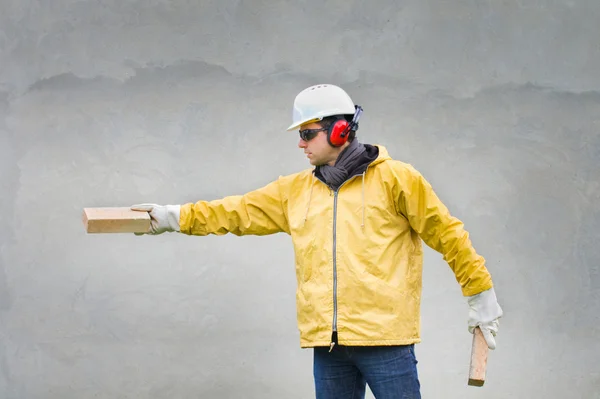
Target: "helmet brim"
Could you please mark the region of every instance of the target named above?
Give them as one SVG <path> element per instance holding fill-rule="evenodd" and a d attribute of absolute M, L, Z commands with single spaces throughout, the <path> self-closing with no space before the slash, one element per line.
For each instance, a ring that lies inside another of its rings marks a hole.
<path fill-rule="evenodd" d="M 304 121 L 299 121 L 295 123 L 294 123 L 287 128 L 287 131 L 290 131 L 296 129 L 305 124 L 317 122 L 322 120 L 324 118 L 311 118 L 311 119 Z"/>

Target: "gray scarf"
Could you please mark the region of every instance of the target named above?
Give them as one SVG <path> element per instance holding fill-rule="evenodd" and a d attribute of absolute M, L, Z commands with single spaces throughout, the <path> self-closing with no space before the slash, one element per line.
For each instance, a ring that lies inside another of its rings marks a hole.
<path fill-rule="evenodd" d="M 341 184 L 345 182 L 352 167 L 356 161 L 366 150 L 364 145 L 359 143 L 357 139 L 354 139 L 339 155 L 333 167 L 327 164 L 318 166 L 318 168 L 326 183 L 331 187 L 337 189 Z"/>

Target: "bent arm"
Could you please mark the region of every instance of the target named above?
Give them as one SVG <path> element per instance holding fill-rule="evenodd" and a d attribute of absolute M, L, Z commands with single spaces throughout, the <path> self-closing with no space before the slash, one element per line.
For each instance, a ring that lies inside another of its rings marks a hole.
<path fill-rule="evenodd" d="M 398 172 L 402 188 L 398 198 L 398 209 L 408 219 L 411 226 L 419 235 L 427 245 L 441 254 L 452 270 L 465 296 L 475 295 L 492 287 L 492 279 L 485 265 L 485 259 L 475 251 L 463 223 L 451 214 L 435 193 L 431 186 L 421 174 L 411 166 L 407 166 Z"/>

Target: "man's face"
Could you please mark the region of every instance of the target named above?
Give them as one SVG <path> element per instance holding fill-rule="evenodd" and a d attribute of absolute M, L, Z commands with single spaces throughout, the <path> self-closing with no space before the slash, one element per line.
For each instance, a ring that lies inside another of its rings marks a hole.
<path fill-rule="evenodd" d="M 340 151 L 339 148 L 333 147 L 327 141 L 327 130 L 322 130 L 313 134 L 317 134 L 313 138 L 305 137 L 303 140 L 302 136 L 299 141 L 298 146 L 304 150 L 304 152 L 309 160 L 310 164 L 315 166 L 327 164 L 333 165 Z M 321 125 L 317 123 L 308 123 L 301 126 L 299 131 L 323 129 Z"/>

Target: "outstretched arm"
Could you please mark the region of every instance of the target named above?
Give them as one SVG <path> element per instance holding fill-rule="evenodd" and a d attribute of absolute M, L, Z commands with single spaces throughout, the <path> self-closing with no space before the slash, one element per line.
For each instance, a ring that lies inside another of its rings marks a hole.
<path fill-rule="evenodd" d="M 179 205 L 138 204 L 130 208 L 134 210 L 149 212 L 151 219 L 151 226 L 147 234 L 157 235 L 166 232 L 180 232 L 184 234 L 204 236 L 210 234 L 221 235 L 229 233 L 237 235 L 264 235 L 282 232 L 290 233 L 287 218 L 287 199 L 281 186 L 287 181 L 285 177 L 279 179 L 263 187 L 243 195 L 229 196 L 218 200 L 208 201 L 201 201 Z"/>
<path fill-rule="evenodd" d="M 261 188 L 239 196 L 229 196 L 222 199 L 211 201 L 199 201 L 195 203 L 189 203 L 181 206 L 180 227 L 182 233 L 192 235 L 205 235 L 212 234 L 221 235 L 229 233 L 237 235 L 264 235 L 282 232 L 289 232 L 286 207 L 284 205 L 285 200 L 281 193 L 281 182 L 277 180 Z"/>

